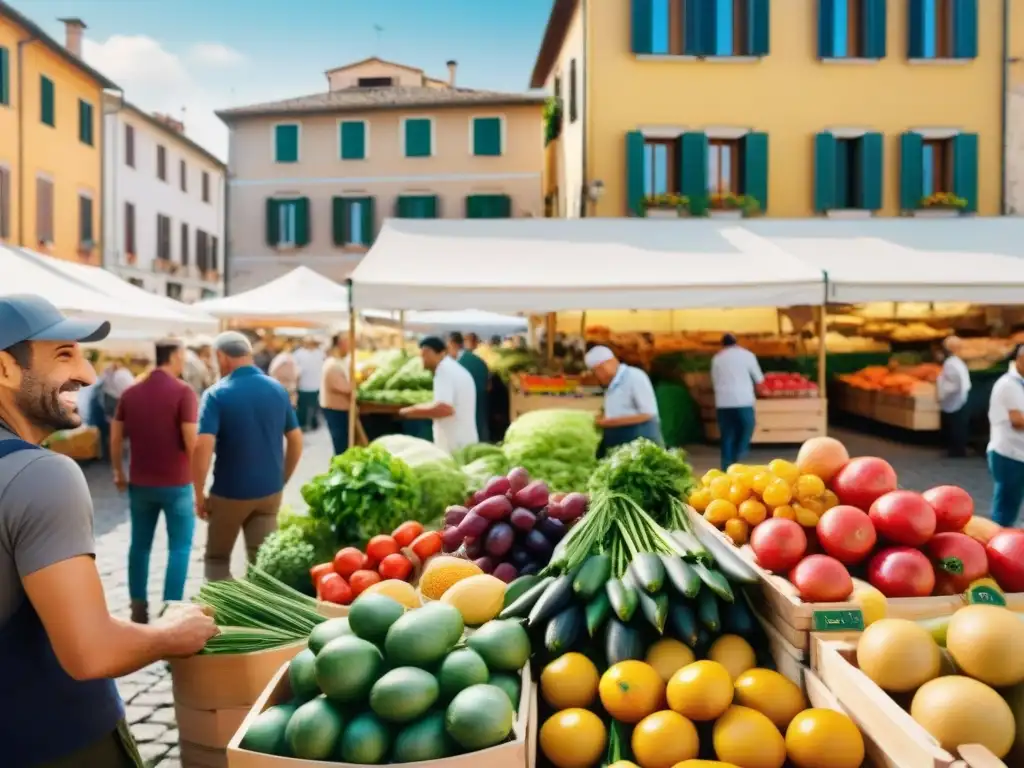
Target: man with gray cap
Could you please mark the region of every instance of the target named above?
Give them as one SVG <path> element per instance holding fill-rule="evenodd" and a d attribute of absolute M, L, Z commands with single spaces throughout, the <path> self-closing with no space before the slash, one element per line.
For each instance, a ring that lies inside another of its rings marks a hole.
<path fill-rule="evenodd" d="M 7 768 L 38 766 L 115 768 L 143 765 L 124 721 L 124 708 L 113 680 L 165 658 L 190 656 L 198 652 L 217 631 L 213 621 L 196 606 L 178 607 L 149 625 L 134 624 L 110 615 L 95 560 L 92 500 L 83 472 L 71 459 L 40 448 L 40 443 L 55 431 L 79 427 L 77 392 L 95 381 L 95 374 L 79 344 L 104 339 L 110 331 L 109 323 L 66 318 L 41 296 L 0 295 L 0 682 L 1 763 Z"/>
<path fill-rule="evenodd" d="M 213 342 L 222 379 L 205 392 L 200 405 L 198 435 L 192 463 L 192 475 L 197 516 L 209 522 L 207 546 L 205 556 L 205 575 L 208 580 L 231 579 L 230 558 L 239 533 L 243 533 L 250 563 L 265 538 L 276 529 L 283 488 L 295 470 L 302 453 L 302 434 L 287 391 L 281 384 L 262 372 L 254 363 L 252 346 L 245 336 L 237 332 L 224 332 Z M 215 452 L 216 458 L 210 495 L 206 496 L 206 483 Z"/>
<path fill-rule="evenodd" d="M 597 426 L 603 429 L 602 451 L 606 452 L 615 447 L 642 437 L 652 440 L 659 445 L 663 444 L 656 396 L 650 379 L 643 370 L 621 363 L 610 349 L 604 346 L 594 346 L 586 353 L 585 362 L 605 391 L 603 413 L 596 421 Z"/>

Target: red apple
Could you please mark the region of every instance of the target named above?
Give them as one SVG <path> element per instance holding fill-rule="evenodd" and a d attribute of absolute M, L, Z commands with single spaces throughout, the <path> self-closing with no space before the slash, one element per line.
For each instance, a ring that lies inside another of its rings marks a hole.
<path fill-rule="evenodd" d="M 936 513 L 921 494 L 906 490 L 896 490 L 885 494 L 877 499 L 870 507 L 869 516 L 878 534 L 888 541 L 910 547 L 919 547 L 926 543 L 936 532 Z"/>
<path fill-rule="evenodd" d="M 936 532 L 954 532 L 961 531 L 973 515 L 974 509 L 972 497 L 962 488 L 950 485 L 945 485 L 930 489 L 923 494 L 924 499 L 931 505 L 935 512 L 937 520 Z"/>

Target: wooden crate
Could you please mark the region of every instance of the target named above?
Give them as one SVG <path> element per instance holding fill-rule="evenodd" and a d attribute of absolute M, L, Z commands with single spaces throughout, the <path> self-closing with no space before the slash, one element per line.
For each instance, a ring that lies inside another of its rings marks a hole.
<path fill-rule="evenodd" d="M 873 418 L 878 421 L 890 425 L 913 431 L 938 431 L 941 427 L 941 413 L 937 407 L 933 409 L 926 403 L 904 396 L 896 396 L 889 394 L 876 405 Z M 920 403 L 925 407 L 917 407 Z"/>
<path fill-rule="evenodd" d="M 510 420 L 514 422 L 518 418 L 525 413 L 539 410 L 558 409 L 578 410 L 591 412 L 597 414 L 602 410 L 604 403 L 603 397 L 595 395 L 560 396 L 556 395 L 532 395 L 513 390 L 510 394 Z"/>
<path fill-rule="evenodd" d="M 801 443 L 813 437 L 825 435 L 827 431 L 827 400 L 823 398 L 767 398 L 757 400 L 755 406 L 755 428 L 752 438 L 753 444 L 778 444 Z M 706 438 L 713 440 L 721 439 L 713 406 L 708 410 L 702 405 L 702 417 L 704 421 Z"/>

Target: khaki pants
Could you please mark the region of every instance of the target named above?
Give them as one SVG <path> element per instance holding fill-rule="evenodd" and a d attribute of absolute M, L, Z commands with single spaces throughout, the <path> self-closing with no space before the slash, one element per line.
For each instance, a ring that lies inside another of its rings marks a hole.
<path fill-rule="evenodd" d="M 231 556 L 240 530 L 244 537 L 249 562 L 254 563 L 257 551 L 267 536 L 277 529 L 277 516 L 282 497 L 280 492 L 270 496 L 247 500 L 239 500 L 213 496 L 208 498 L 206 507 L 209 515 L 207 547 L 204 560 L 205 566 L 205 576 L 208 581 L 226 580 L 232 577 L 230 569 Z"/>

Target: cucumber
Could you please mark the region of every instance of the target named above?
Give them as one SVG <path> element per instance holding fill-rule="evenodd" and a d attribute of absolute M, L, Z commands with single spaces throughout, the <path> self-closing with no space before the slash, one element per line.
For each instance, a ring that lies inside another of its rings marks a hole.
<path fill-rule="evenodd" d="M 712 556 L 717 567 L 730 581 L 740 584 L 756 584 L 759 580 L 758 575 L 733 546 L 723 541 L 710 531 L 706 531 L 700 539 Z"/>
<path fill-rule="evenodd" d="M 507 619 L 526 618 L 534 606 L 550 585 L 555 581 L 555 577 L 549 576 L 543 578 L 528 589 L 513 602 L 502 610 L 499 614 L 499 619 Z"/>
<path fill-rule="evenodd" d="M 645 656 L 645 646 L 641 632 L 637 629 L 621 622 L 614 618 L 610 618 L 606 628 L 605 640 L 607 661 L 609 666 L 627 660 L 643 660 Z"/>
<path fill-rule="evenodd" d="M 697 537 L 688 531 L 682 531 L 678 530 L 672 532 L 671 535 L 675 542 L 681 546 L 686 553 L 687 559 L 699 562 L 713 562 L 713 558 Z"/>
<path fill-rule="evenodd" d="M 611 569 L 612 565 L 610 556 L 603 554 L 598 554 L 590 557 L 581 568 L 573 583 L 573 591 L 585 601 L 589 601 L 603 589 L 605 583 L 611 575 Z"/>
<path fill-rule="evenodd" d="M 637 606 L 637 595 L 635 590 L 623 580 L 613 579 L 606 582 L 606 593 L 609 599 L 612 610 L 621 621 L 629 621 L 635 613 Z"/>
<path fill-rule="evenodd" d="M 633 559 L 629 567 L 629 571 L 636 585 L 649 594 L 655 594 L 662 589 L 665 579 L 665 568 L 657 555 L 649 553 L 638 553 Z"/>
<path fill-rule="evenodd" d="M 756 621 L 745 599 L 741 597 L 732 603 L 724 603 L 721 607 L 722 626 L 725 632 L 749 638 L 756 633 Z"/>
<path fill-rule="evenodd" d="M 504 599 L 503 608 L 507 608 L 532 587 L 541 581 L 541 577 L 535 574 L 531 574 L 518 577 L 509 584 L 506 588 Z"/>
<path fill-rule="evenodd" d="M 556 578 L 546 589 L 530 610 L 527 622 L 528 626 L 532 628 L 544 623 L 569 605 L 573 597 L 572 588 L 573 576 L 566 574 Z"/>
<path fill-rule="evenodd" d="M 573 603 L 564 609 L 549 621 L 545 629 L 544 640 L 546 649 L 553 654 L 560 654 L 570 650 L 581 636 L 585 622 L 584 609 L 580 606 Z"/>
<path fill-rule="evenodd" d="M 717 570 L 710 569 L 699 563 L 695 563 L 692 567 L 700 579 L 709 589 L 720 597 L 723 601 L 731 603 L 735 601 L 735 596 L 727 579 Z"/>
<path fill-rule="evenodd" d="M 696 600 L 697 606 L 697 615 L 701 624 L 713 633 L 718 633 L 721 628 L 721 620 L 716 595 L 709 589 L 703 589 L 698 595 Z"/>
<path fill-rule="evenodd" d="M 659 634 L 663 634 L 669 608 L 669 600 L 667 595 L 663 593 L 651 595 L 639 590 L 637 597 L 640 610 L 646 620 Z"/>
<path fill-rule="evenodd" d="M 668 615 L 668 625 L 673 635 L 692 649 L 696 646 L 698 637 L 698 627 L 695 613 L 691 605 L 674 599 L 670 604 Z"/>
<path fill-rule="evenodd" d="M 590 637 L 594 637 L 599 629 L 603 626 L 611 613 L 611 605 L 606 590 L 601 590 L 587 605 L 585 609 L 587 631 Z"/>
<path fill-rule="evenodd" d="M 690 565 L 675 555 L 662 555 L 661 559 L 670 585 L 682 596 L 686 598 L 694 598 L 700 590 L 701 584 L 700 578 Z"/>

